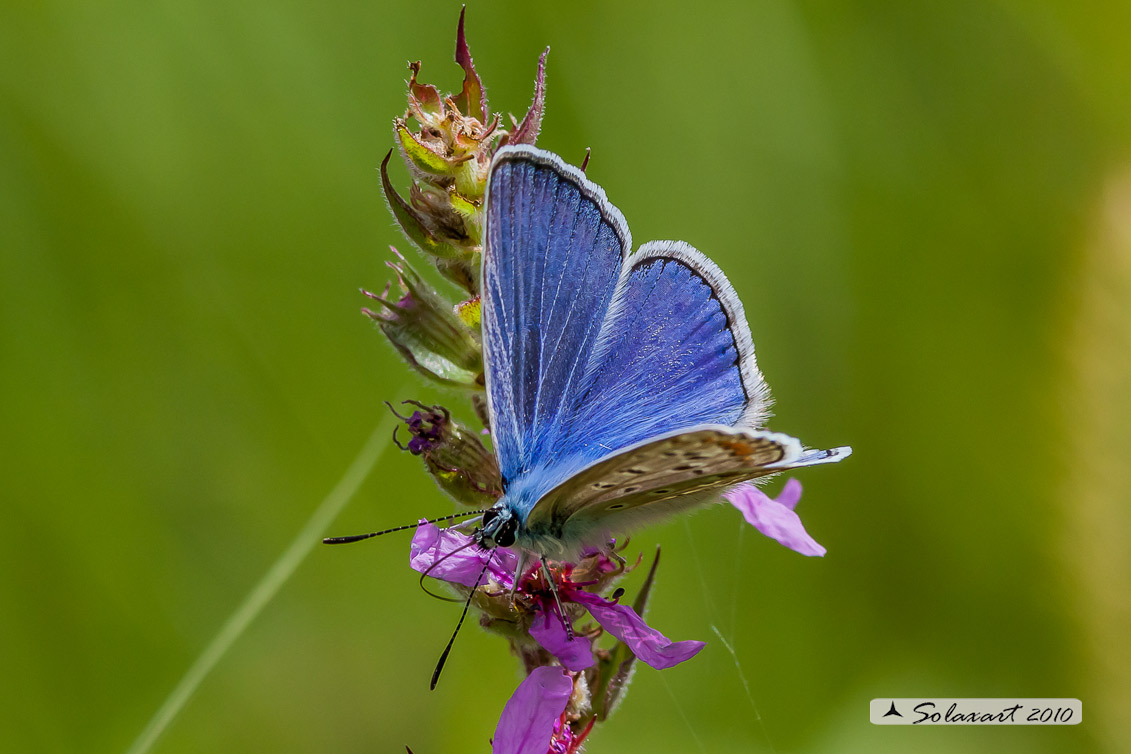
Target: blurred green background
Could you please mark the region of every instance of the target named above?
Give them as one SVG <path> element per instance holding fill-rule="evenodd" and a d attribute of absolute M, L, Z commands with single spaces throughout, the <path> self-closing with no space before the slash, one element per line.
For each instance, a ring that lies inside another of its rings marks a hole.
<path fill-rule="evenodd" d="M 529 104 L 537 54 L 550 44 L 547 115 L 539 144 L 577 162 L 591 146 L 590 174 L 629 218 L 635 239 L 684 238 L 719 261 L 742 295 L 777 409 L 771 426 L 820 446 L 852 444 L 857 453 L 841 466 L 805 472 L 801 515 L 829 555 L 807 560 L 754 533 L 726 506 L 638 534 L 632 547 L 665 551 L 649 621 L 670 636 L 711 642 L 696 660 L 663 673 L 641 668 L 621 709 L 592 736 L 590 752 L 1050 752 L 1131 751 L 1125 710 L 1131 705 L 1129 528 L 1131 420 L 1131 9 L 1126 2 L 759 2 L 474 3 L 468 9 L 469 41 L 494 109 L 522 114 Z M 458 2 L 5 2 L 0 13 L 0 481 L 0 726 L 6 751 L 124 752 L 181 676 L 330 490 L 385 413 L 381 401 L 413 397 L 465 407 L 413 378 L 359 311 L 358 286 L 381 287 L 390 243 L 407 250 L 383 205 L 376 168 L 392 141 L 390 119 L 403 111 L 407 60 L 423 60 L 423 78 L 450 92 L 461 79 L 452 59 Z M 465 630 L 437 692 L 427 682 L 459 609 L 424 596 L 407 566 L 408 536 L 339 549 L 317 548 L 224 659 L 153 749 L 157 752 L 482 752 L 519 674 L 501 639 Z M 875 728 L 866 717 L 873 696 L 1080 697 L 1085 723 L 1074 727 Z M 357 533 L 451 510 L 413 458 L 391 447 L 331 533 Z"/>

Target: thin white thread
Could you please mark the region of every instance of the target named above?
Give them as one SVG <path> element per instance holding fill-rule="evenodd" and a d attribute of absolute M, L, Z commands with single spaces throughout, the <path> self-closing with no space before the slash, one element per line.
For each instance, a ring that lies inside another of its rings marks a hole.
<path fill-rule="evenodd" d="M 707 750 L 704 745 L 703 741 L 699 737 L 691 720 L 684 711 L 681 704 L 664 677 L 662 672 L 658 676 L 672 700 L 679 714 L 686 724 L 692 737 L 695 741 L 699 750 L 704 754 L 707 754 Z"/>
<path fill-rule="evenodd" d="M 733 659 L 736 669 L 738 675 L 748 700 L 765 738 L 772 752 L 777 752 L 770 738 L 764 721 L 756 704 L 746 676 L 742 669 L 737 655 L 731 644 L 726 639 L 716 626 L 712 624 L 711 629 L 723 644 Z"/>
<path fill-rule="evenodd" d="M 739 587 L 742 579 L 736 578 L 733 581 L 733 590 L 731 602 L 731 611 L 729 633 L 732 637 L 736 636 L 737 628 L 737 607 L 739 599 Z M 741 525 L 738 527 L 737 542 L 735 548 L 735 563 L 732 573 L 737 574 L 741 572 L 741 564 L 742 552 L 746 527 Z"/>
<path fill-rule="evenodd" d="M 703 597 L 709 619 L 713 622 L 718 622 L 717 618 L 718 612 L 710 597 L 708 586 L 692 533 L 691 527 L 687 517 L 683 517 L 683 523 L 688 539 L 695 567 L 696 573 L 699 579 L 701 587 L 700 591 Z"/>
<path fill-rule="evenodd" d="M 717 611 L 709 595 L 709 589 L 695 543 L 689 521 L 685 516 L 683 520 L 689 543 L 695 568 L 701 584 L 701 588 L 711 625 L 711 629 L 722 642 L 734 661 L 738 676 L 764 736 L 767 744 L 772 752 L 776 751 L 751 691 L 745 674 L 742 670 L 740 662 L 731 644 L 718 629 Z M 732 603 L 732 607 L 738 603 L 736 598 Z M 732 624 L 732 638 L 734 634 L 734 628 Z"/>

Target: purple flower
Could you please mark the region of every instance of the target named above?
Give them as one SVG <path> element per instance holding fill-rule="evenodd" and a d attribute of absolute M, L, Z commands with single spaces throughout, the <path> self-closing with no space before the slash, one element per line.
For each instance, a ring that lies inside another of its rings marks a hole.
<path fill-rule="evenodd" d="M 483 572 L 483 585 L 494 583 L 507 599 L 515 584 L 517 556 L 503 548 L 485 550 L 474 544 L 471 537 L 451 529 L 439 529 L 431 524 L 421 524 L 413 538 L 410 563 L 415 570 L 443 580 L 471 588 Z M 569 605 L 581 605 L 608 632 L 625 643 L 640 660 L 657 669 L 664 669 L 685 661 L 699 652 L 705 643 L 697 641 L 673 642 L 651 627 L 630 607 L 584 590 L 591 582 L 576 583 L 570 580 L 571 566 L 565 565 L 557 587 L 564 610 Z M 530 616 L 528 634 L 570 671 L 579 671 L 591 667 L 595 661 L 590 639 L 576 634 L 570 637 L 563 623 L 570 618 L 559 615 L 552 594 L 542 580 L 538 569 L 518 575 L 515 608 L 524 610 Z"/>
<path fill-rule="evenodd" d="M 562 621 L 556 614 L 556 608 L 550 608 L 539 601 L 537 611 L 529 630 L 530 636 L 560 661 L 564 667 L 572 671 L 579 671 L 591 667 L 594 663 L 591 642 L 587 638 L 575 635 L 571 638 L 564 628 Z"/>
<path fill-rule="evenodd" d="M 608 601 L 594 594 L 579 592 L 574 595 L 574 600 L 585 605 L 590 613 L 604 629 L 628 645 L 637 658 L 654 668 L 661 669 L 671 667 L 693 657 L 705 646 L 704 642 L 688 640 L 674 643 L 659 632 L 648 626 L 632 607 Z"/>
<path fill-rule="evenodd" d="M 823 556 L 827 550 L 816 542 L 806 531 L 794 509 L 801 497 L 802 485 L 795 479 L 790 479 L 776 499 L 771 498 L 752 484 L 741 484 L 724 495 L 729 502 L 742 512 L 746 520 L 765 535 L 804 555 L 811 556 Z"/>
<path fill-rule="evenodd" d="M 415 570 L 438 579 L 473 588 L 488 560 L 486 551 L 469 545 L 471 538 L 449 529 L 441 529 L 422 520 L 412 540 L 410 554 L 410 566 Z M 517 557 L 509 551 L 498 550 L 496 556 L 490 559 L 490 564 L 480 584 L 485 584 L 492 580 L 501 584 L 507 581 L 513 582 L 513 572 L 517 564 Z"/>
<path fill-rule="evenodd" d="M 534 669 L 520 685 L 505 706 L 493 738 L 492 754 L 546 754 L 554 744 L 559 744 L 558 750 L 569 751 L 570 740 L 558 741 L 554 739 L 573 738 L 570 726 L 562 724 L 561 719 L 573 691 L 573 681 L 569 674 L 557 667 L 542 666 Z"/>

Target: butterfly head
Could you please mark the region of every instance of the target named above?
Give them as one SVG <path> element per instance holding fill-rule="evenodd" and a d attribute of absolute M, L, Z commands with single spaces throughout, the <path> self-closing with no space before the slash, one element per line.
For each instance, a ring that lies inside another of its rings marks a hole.
<path fill-rule="evenodd" d="M 497 505 L 484 513 L 478 539 L 481 545 L 489 549 L 497 547 L 509 547 L 515 544 L 519 522 L 518 518 L 509 507 Z"/>

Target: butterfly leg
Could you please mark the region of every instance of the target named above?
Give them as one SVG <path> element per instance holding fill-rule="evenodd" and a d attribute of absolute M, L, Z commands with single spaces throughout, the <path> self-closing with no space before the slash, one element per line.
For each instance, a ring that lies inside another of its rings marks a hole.
<path fill-rule="evenodd" d="M 529 560 L 529 552 L 520 548 L 516 548 L 518 552 L 518 561 L 515 570 L 511 592 L 511 602 L 513 607 L 516 594 Z"/>
<path fill-rule="evenodd" d="M 608 549 L 607 556 L 618 564 L 619 572 L 623 572 L 627 567 L 627 560 L 617 551 L 615 547 L 611 546 Z"/>
<path fill-rule="evenodd" d="M 569 641 L 574 639 L 573 629 L 571 623 L 568 619 L 561 603 L 557 586 L 544 555 L 540 556 L 541 567 L 549 585 L 555 601 L 558 612 Z"/>

